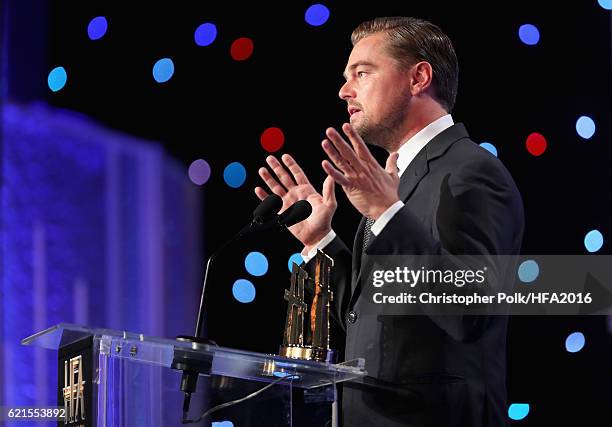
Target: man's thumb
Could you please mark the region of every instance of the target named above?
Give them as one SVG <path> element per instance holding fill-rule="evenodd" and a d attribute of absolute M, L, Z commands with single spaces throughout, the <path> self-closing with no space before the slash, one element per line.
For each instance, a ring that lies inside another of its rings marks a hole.
<path fill-rule="evenodd" d="M 395 152 L 389 155 L 386 162 L 386 166 L 385 169 L 388 173 L 393 174 L 398 174 L 397 159 L 398 161 L 399 153 Z"/>

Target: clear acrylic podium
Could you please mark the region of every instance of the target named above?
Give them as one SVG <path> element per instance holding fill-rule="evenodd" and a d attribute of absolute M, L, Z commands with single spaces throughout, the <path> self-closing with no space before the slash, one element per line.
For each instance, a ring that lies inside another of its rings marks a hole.
<path fill-rule="evenodd" d="M 177 357 L 191 357 L 210 363 L 210 375 L 199 375 L 196 393 L 192 394 L 189 418 L 194 419 L 213 406 L 242 398 L 273 382 L 278 382 L 255 397 L 213 413 L 199 423 L 186 425 L 230 427 L 263 426 L 333 426 L 336 420 L 336 383 L 360 379 L 365 375 L 363 358 L 339 364 L 312 362 L 209 345 L 202 345 L 108 329 L 92 329 L 70 324 L 59 324 L 22 340 L 22 344 L 37 346 L 58 351 L 58 406 L 66 406 L 75 413 L 75 420 L 66 426 L 180 426 L 184 394 L 179 389 L 182 372 L 171 367 Z M 80 399 L 80 407 L 75 409 L 76 398 Z M 84 416 L 84 420 L 78 419 L 78 415 Z"/>

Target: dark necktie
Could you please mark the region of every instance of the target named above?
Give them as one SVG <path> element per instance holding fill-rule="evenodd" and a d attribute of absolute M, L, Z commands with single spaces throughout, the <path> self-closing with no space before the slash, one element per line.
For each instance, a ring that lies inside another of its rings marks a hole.
<path fill-rule="evenodd" d="M 362 252 L 365 252 L 365 250 L 372 236 L 371 228 L 375 221 L 375 220 L 370 218 L 366 218 L 366 220 L 364 230 L 363 243 Z"/>

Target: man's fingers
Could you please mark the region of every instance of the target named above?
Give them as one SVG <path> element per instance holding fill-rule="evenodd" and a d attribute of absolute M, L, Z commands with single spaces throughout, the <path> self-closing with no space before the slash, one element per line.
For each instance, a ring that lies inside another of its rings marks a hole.
<path fill-rule="evenodd" d="M 269 156 L 265 159 L 267 163 L 276 175 L 281 183 L 286 189 L 290 189 L 292 187 L 296 185 L 295 183 L 287 171 L 277 159 L 273 156 Z"/>
<path fill-rule="evenodd" d="M 347 160 L 347 159 L 340 155 L 333 144 L 329 140 L 325 139 L 322 143 L 322 147 L 326 153 L 333 162 L 336 167 L 346 175 L 354 175 L 355 172 L 351 165 Z"/>
<path fill-rule="evenodd" d="M 350 182 L 343 174 L 333 167 L 329 161 L 325 160 L 322 163 L 322 167 L 327 174 L 332 177 L 334 181 L 338 182 L 342 186 L 349 186 Z"/>
<path fill-rule="evenodd" d="M 331 176 L 327 176 L 325 180 L 324 180 L 322 192 L 323 202 L 327 205 L 331 204 L 336 206 L 335 186 L 335 182 Z"/>
<path fill-rule="evenodd" d="M 343 123 L 342 129 L 346 136 L 347 136 L 359 158 L 368 162 L 377 162 L 373 156 L 365 143 L 361 137 L 349 123 Z"/>
<path fill-rule="evenodd" d="M 268 195 L 268 194 L 264 189 L 260 187 L 256 187 L 254 190 L 254 191 L 256 195 L 260 200 L 264 200 Z"/>
<path fill-rule="evenodd" d="M 333 144 L 333 145 L 341 156 L 345 159 L 344 160 L 349 162 L 353 169 L 357 170 L 359 167 L 359 159 L 353 150 L 350 146 L 334 128 L 328 128 L 326 131 L 326 135 Z"/>
<path fill-rule="evenodd" d="M 281 197 L 283 197 L 287 192 L 285 188 L 275 179 L 274 179 L 270 173 L 266 168 L 263 167 L 258 170 L 260 176 L 264 181 L 270 190 L 274 193 Z"/>
<path fill-rule="evenodd" d="M 280 158 L 287 167 L 293 176 L 297 184 L 302 184 L 311 185 L 306 175 L 302 169 L 292 157 L 288 154 L 285 154 Z"/>

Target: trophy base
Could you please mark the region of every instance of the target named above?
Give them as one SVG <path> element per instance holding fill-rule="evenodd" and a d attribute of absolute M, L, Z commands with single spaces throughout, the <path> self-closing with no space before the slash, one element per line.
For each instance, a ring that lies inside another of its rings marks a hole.
<path fill-rule="evenodd" d="M 327 361 L 328 355 L 328 350 L 323 348 L 304 346 L 281 346 L 280 348 L 279 355 L 284 357 L 296 359 L 307 360 L 311 360 L 316 361 L 323 362 Z"/>

